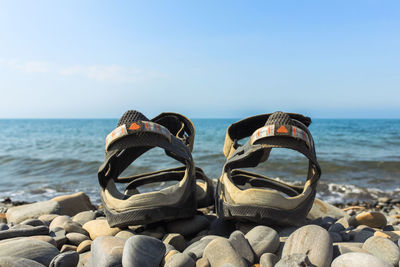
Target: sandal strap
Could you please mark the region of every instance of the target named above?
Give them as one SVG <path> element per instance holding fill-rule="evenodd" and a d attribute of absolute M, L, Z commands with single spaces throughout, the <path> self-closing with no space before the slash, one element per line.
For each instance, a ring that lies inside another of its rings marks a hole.
<path fill-rule="evenodd" d="M 223 152 L 226 158 L 229 158 L 239 146 L 238 141 L 244 138 L 249 137 L 259 128 L 263 127 L 268 119 L 273 113 L 269 113 L 267 114 L 262 114 L 250 117 L 239 121 L 232 124 L 228 127 L 225 139 L 224 148 Z M 307 127 L 311 124 L 311 118 L 303 116 L 304 115 L 293 113 L 286 113 L 291 118 L 299 122 Z"/>
<path fill-rule="evenodd" d="M 155 117 L 151 121 L 155 122 L 166 127 L 170 130 L 171 134 L 177 138 L 182 140 L 183 143 L 189 147 L 190 151 L 194 150 L 193 149 L 195 133 L 195 128 L 191 120 L 183 115 L 176 113 L 168 112 L 164 112 Z"/>
<path fill-rule="evenodd" d="M 163 148 L 167 155 L 179 161 L 187 166 L 187 164 L 193 164 L 191 153 L 191 147 L 193 147 L 194 133 L 194 128 L 190 120 L 180 114 L 172 113 L 163 113 L 150 121 L 138 111 L 128 111 L 121 118 L 117 128 L 115 129 L 107 136 L 105 150 L 106 154 L 104 163 L 100 167 L 98 173 L 99 181 L 102 186 L 111 178 L 119 182 L 118 176 L 135 160 L 140 156 L 152 148 L 157 147 Z"/>
<path fill-rule="evenodd" d="M 281 112 L 277 112 L 270 114 L 265 114 L 245 119 L 234 124 L 228 128 L 224 151 L 228 158 L 224 167 L 225 171 L 240 168 L 256 167 L 259 163 L 268 159 L 271 148 L 287 148 L 292 149 L 301 153 L 309 159 L 309 165 L 307 181 L 310 181 L 311 186 L 315 187 L 321 175 L 321 169 L 317 160 L 313 139 L 311 134 L 308 129 L 308 125 L 311 123 L 311 119 L 298 114 L 289 114 Z M 238 144 L 238 140 L 242 139 L 248 137 L 250 137 L 244 146 Z"/>

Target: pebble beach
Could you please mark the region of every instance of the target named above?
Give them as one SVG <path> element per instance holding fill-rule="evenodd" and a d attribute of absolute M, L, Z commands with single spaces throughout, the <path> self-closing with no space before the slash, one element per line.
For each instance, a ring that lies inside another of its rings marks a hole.
<path fill-rule="evenodd" d="M 297 226 L 272 225 L 268 226 L 241 221 L 223 221 L 216 216 L 213 206 L 197 210 L 197 215 L 191 218 L 145 225 L 130 226 L 123 229 L 109 227 L 101 205 L 93 205 L 89 197 L 83 192 L 73 194 L 59 196 L 49 200 L 31 203 L 15 202 L 6 197 L 0 204 L 0 266 L 81 266 L 164 266 L 171 267 L 186 266 L 218 267 L 239 266 L 281 266 L 352 266 L 399 266 L 400 256 L 399 242 L 400 234 L 400 199 L 393 199 L 386 197 L 366 202 L 355 202 L 335 205 L 316 199 L 305 224 Z"/>
<path fill-rule="evenodd" d="M 0 1 L 0 267 L 400 267 L 400 52 L 400 1 L 135 1 L 23 1 Z"/>

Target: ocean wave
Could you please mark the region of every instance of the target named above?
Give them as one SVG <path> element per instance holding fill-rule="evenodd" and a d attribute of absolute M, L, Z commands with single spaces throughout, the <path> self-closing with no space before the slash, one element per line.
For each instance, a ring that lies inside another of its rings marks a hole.
<path fill-rule="evenodd" d="M 97 184 L 97 180 L 93 180 L 92 182 L 75 180 L 68 180 L 68 182 L 52 183 L 47 183 L 43 181 L 13 188 L 4 188 L 0 192 L 0 198 L 9 197 L 13 200 L 20 201 L 28 201 L 30 202 L 47 200 L 57 196 L 74 193 L 80 191 L 82 191 L 89 195 L 90 198 L 94 204 L 100 204 L 99 187 Z M 344 203 L 349 203 L 357 201 L 376 201 L 379 197 L 400 198 L 400 187 L 394 188 L 391 190 L 384 190 L 377 188 L 364 187 L 350 184 L 344 184 L 321 181 L 317 187 L 317 195 L 316 197 L 333 204 Z M 289 182 L 279 178 L 274 179 L 296 185 L 304 184 L 304 182 L 299 181 Z M 213 179 L 214 187 L 217 183 L 217 179 Z M 148 189 L 144 191 L 153 191 Z"/>
<path fill-rule="evenodd" d="M 376 188 L 370 188 L 349 184 L 340 184 L 321 182 L 317 187 L 317 197 L 331 203 L 348 203 L 356 201 L 367 201 L 376 200 L 380 197 L 400 198 L 400 186 L 392 190 L 384 190 Z"/>
<path fill-rule="evenodd" d="M 90 173 L 97 173 L 97 169 L 103 163 L 100 161 L 88 161 L 76 159 L 70 159 L 66 158 L 62 159 L 44 159 L 28 157 L 20 157 L 6 156 L 2 155 L 4 156 L 0 156 L 0 166 L 2 167 L 3 171 L 7 170 L 10 175 L 44 175 L 61 174 L 82 175 Z"/>

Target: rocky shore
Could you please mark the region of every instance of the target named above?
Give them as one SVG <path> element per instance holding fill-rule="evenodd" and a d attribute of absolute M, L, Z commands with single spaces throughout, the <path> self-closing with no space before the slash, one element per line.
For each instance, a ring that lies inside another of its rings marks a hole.
<path fill-rule="evenodd" d="M 399 266 L 400 256 L 399 242 L 400 234 L 400 199 L 381 198 L 370 202 L 331 205 L 320 200 L 316 199 L 313 207 L 308 216 L 307 224 L 299 226 L 266 226 L 243 222 L 223 221 L 217 218 L 212 207 L 198 210 L 198 214 L 192 218 L 148 225 L 133 226 L 123 229 L 109 227 L 101 207 L 93 206 L 88 196 L 83 193 L 78 193 L 59 197 L 43 202 L 29 203 L 14 203 L 9 199 L 4 199 L 0 206 L 0 266 L 32 267 L 47 266 L 133 266 L 144 267 L 149 266 L 186 267 L 271 266 L 350 266 Z"/>

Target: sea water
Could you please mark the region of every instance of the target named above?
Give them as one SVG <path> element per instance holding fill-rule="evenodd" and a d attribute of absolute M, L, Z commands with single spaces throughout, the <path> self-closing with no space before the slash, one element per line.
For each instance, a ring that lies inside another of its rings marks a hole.
<path fill-rule="evenodd" d="M 6 197 L 16 200 L 32 201 L 45 200 L 60 195 L 79 191 L 83 191 L 89 195 L 94 203 L 100 203 L 97 171 L 104 158 L 105 136 L 116 127 L 118 119 L 2 119 L 0 123 L 0 200 Z M 316 146 L 317 157 L 322 169 L 322 174 L 318 188 L 317 196 L 329 202 L 344 202 L 373 199 L 380 196 L 400 198 L 400 120 L 350 119 L 315 119 L 310 127 Z M 196 166 L 202 168 L 208 177 L 216 180 L 221 174 L 225 159 L 222 151 L 227 127 L 238 119 L 193 119 L 196 131 L 193 155 Z M 305 183 L 309 161 L 298 152 L 287 149 L 273 149 L 268 160 L 249 170 L 290 183 Z M 141 173 L 179 166 L 180 162 L 170 159 L 161 149 L 157 148 L 149 151 L 133 163 L 125 173 Z"/>

